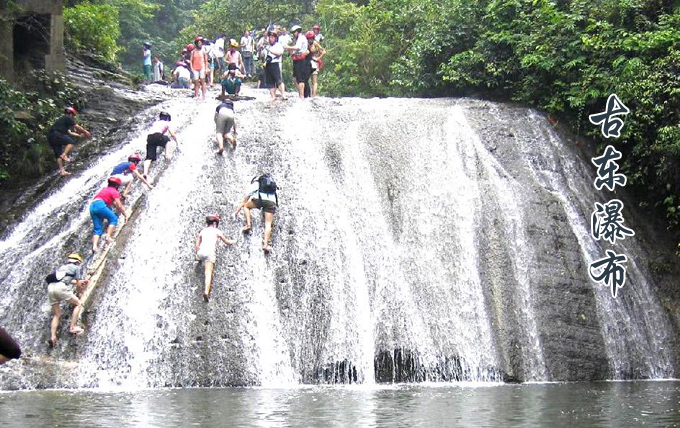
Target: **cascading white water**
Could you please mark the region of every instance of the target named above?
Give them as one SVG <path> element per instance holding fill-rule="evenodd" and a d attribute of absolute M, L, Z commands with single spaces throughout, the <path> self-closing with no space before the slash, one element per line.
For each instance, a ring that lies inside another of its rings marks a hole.
<path fill-rule="evenodd" d="M 608 361 L 614 377 L 672 377 L 674 360 L 669 336 L 674 334 L 637 259 L 629 263 L 629 281 L 617 301 L 606 290 L 589 281 L 584 267 L 602 252 L 588 235 L 588 207 L 598 199 L 589 187 L 589 168 L 551 132 L 545 120 L 528 110 L 506 110 L 503 106 L 469 100 L 331 100 L 269 102 L 264 92 L 244 90 L 257 99 L 237 102 L 238 150 L 215 156 L 213 115 L 216 101 L 175 100 L 166 103 L 180 129 L 181 150 L 167 166 L 112 252 L 108 274 L 97 293 L 86 336 L 56 350 L 52 358 L 73 358 L 79 365 L 77 379 L 66 386 L 132 388 L 168 386 L 283 385 L 320 382 L 371 383 L 375 381 L 499 381 L 506 375 L 522 380 L 578 379 L 603 376 L 596 363 Z M 37 264 L 57 265 L 67 246 L 90 241 L 87 204 L 109 170 L 132 150 L 144 149 L 144 128 L 128 143 L 102 159 L 32 211 L 0 245 L 3 303 L 10 306 L 21 287 L 29 287 L 27 305 L 0 313 L 0 323 L 15 330 L 31 351 L 41 354 L 40 339 L 46 332 L 47 315 L 31 306 L 46 299 Z M 271 171 L 280 187 L 271 256 L 261 253 L 263 218 L 256 209 L 252 234 L 241 235 L 242 219 L 230 218 L 253 176 Z M 194 245 L 207 213 L 221 214 L 220 229 L 238 241 L 233 247 L 219 247 L 211 302 L 202 302 L 203 268 L 194 262 Z M 70 215 L 41 232 L 41 221 Z M 626 239 L 625 250 L 640 255 L 632 239 Z M 50 382 L 38 376 L 29 387 Z"/>

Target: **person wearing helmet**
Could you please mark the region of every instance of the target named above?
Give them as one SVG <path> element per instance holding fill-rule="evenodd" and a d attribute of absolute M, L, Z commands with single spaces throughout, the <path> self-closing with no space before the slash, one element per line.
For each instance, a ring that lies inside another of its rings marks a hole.
<path fill-rule="evenodd" d="M 61 266 L 46 277 L 48 296 L 53 313 L 50 329 L 50 335 L 49 346 L 54 347 L 57 342 L 57 331 L 61 316 L 61 309 L 60 304 L 64 301 L 74 305 L 69 331 L 72 335 L 79 335 L 84 332 L 83 328 L 77 326 L 77 321 L 83 305 L 76 295 L 82 293 L 83 289 L 90 282 L 85 277 L 82 267 L 83 257 L 77 253 L 72 253 L 67 256 L 68 261 L 67 264 Z"/>
<path fill-rule="evenodd" d="M 242 80 L 245 76 L 238 70 L 236 64 L 229 64 L 228 69 L 222 76 L 220 81 L 222 88 L 222 96 L 225 96 L 225 94 L 234 95 L 238 95 L 242 84 Z"/>
<path fill-rule="evenodd" d="M 224 148 L 224 141 L 225 139 L 229 141 L 234 151 L 236 147 L 236 130 L 234 112 L 234 105 L 232 101 L 227 99 L 217 106 L 214 118 L 216 126 L 216 139 L 218 146 L 218 154 L 222 155 Z"/>
<path fill-rule="evenodd" d="M 198 236 L 195 248 L 197 261 L 203 261 L 205 272 L 205 286 L 203 296 L 204 300 L 208 303 L 210 294 L 214 267 L 216 260 L 216 247 L 218 238 L 228 245 L 232 245 L 237 241 L 228 239 L 218 228 L 220 217 L 216 214 L 206 215 L 206 227 L 202 229 Z"/>
<path fill-rule="evenodd" d="M 238 50 L 239 45 L 237 41 L 231 38 L 229 49 L 225 55 L 225 63 L 229 68 L 229 65 L 234 64 L 241 73 L 245 75 L 246 73 L 244 63 L 241 54 Z"/>
<path fill-rule="evenodd" d="M 315 35 L 313 31 L 309 31 L 305 34 L 308 41 L 310 55 L 308 56 L 311 69 L 311 97 L 315 97 L 317 95 L 318 83 L 318 75 L 323 63 L 322 58 L 326 53 L 318 41 L 315 40 Z"/>
<path fill-rule="evenodd" d="M 271 237 L 273 220 L 278 205 L 277 186 L 271 175 L 267 173 L 260 176 L 255 176 L 251 181 L 251 186 L 234 213 L 234 217 L 237 218 L 242 208 L 245 216 L 245 226 L 241 231 L 248 234 L 252 228 L 252 221 L 250 209 L 263 209 L 265 224 L 262 250 L 266 253 L 272 252 L 269 244 Z"/>
<path fill-rule="evenodd" d="M 320 31 L 321 31 L 321 26 L 318 24 L 314 24 L 312 32 L 313 30 L 315 41 L 316 41 L 320 43 L 323 42 L 324 38 Z"/>
<path fill-rule="evenodd" d="M 272 101 L 276 99 L 276 91 L 278 87 L 283 99 L 287 100 L 284 83 L 283 84 L 281 73 L 281 65 L 284 48 L 278 41 L 278 34 L 275 30 L 269 31 L 269 41 L 265 49 L 265 81 L 269 86 Z"/>
<path fill-rule="evenodd" d="M 90 205 L 89 211 L 92 219 L 94 229 L 92 242 L 93 244 L 93 253 L 100 251 L 98 246 L 100 238 L 103 233 L 103 221 L 107 219 L 108 223 L 107 233 L 105 239 L 106 243 L 113 242 L 112 236 L 116 225 L 118 224 L 118 216 L 112 211 L 111 206 L 115 207 L 119 213 L 123 215 L 126 222 L 128 218 L 125 208 L 120 199 L 120 194 L 118 190 L 123 181 L 116 177 L 108 177 L 108 186 L 101 190 L 95 197 Z"/>
<path fill-rule="evenodd" d="M 189 70 L 189 65 L 183 61 L 179 61 L 175 64 L 175 68 L 172 70 L 173 81 L 171 88 L 183 88 L 187 89 L 190 88 L 191 74 Z"/>
<path fill-rule="evenodd" d="M 152 65 L 151 48 L 151 44 L 148 42 L 144 42 L 142 51 L 143 59 L 143 69 L 146 83 L 152 81 Z"/>
<path fill-rule="evenodd" d="M 148 180 L 148 172 L 151 166 L 151 162 L 157 160 L 157 151 L 158 147 L 163 147 L 165 150 L 165 160 L 168 161 L 171 159 L 171 154 L 174 150 L 174 147 L 167 148 L 166 146 L 172 137 L 172 140 L 178 145 L 178 141 L 174 132 L 170 127 L 171 115 L 163 110 L 159 115 L 159 119 L 154 122 L 151 127 L 150 132 L 147 137 L 146 156 L 144 163 L 144 168 L 143 177 Z M 170 135 L 169 138 L 166 133 Z"/>
<path fill-rule="evenodd" d="M 77 113 L 75 108 L 70 106 L 66 107 L 64 116 L 55 121 L 48 131 L 47 138 L 48 142 L 54 153 L 57 161 L 61 176 L 72 175 L 64 168 L 64 163 L 70 161 L 68 155 L 76 143 L 74 139 L 83 139 L 91 136 L 90 132 L 80 125 L 77 125 L 74 118 Z"/>
<path fill-rule="evenodd" d="M 295 25 L 291 27 L 291 31 L 295 40 L 295 45 L 284 47 L 287 51 L 291 52 L 293 61 L 293 75 L 295 79 L 300 99 L 305 97 L 305 87 L 309 85 L 308 81 L 311 73 L 311 68 L 307 59 L 308 52 L 309 54 L 307 39 L 303 33 L 300 25 Z"/>
<path fill-rule="evenodd" d="M 134 176 L 135 177 L 145 184 L 150 191 L 154 187 L 138 172 L 138 165 L 142 158 L 137 154 L 133 154 L 128 157 L 128 161 L 120 163 L 112 170 L 111 175 L 113 177 L 120 178 L 122 185 L 126 186 L 121 196 L 122 199 L 125 199 L 129 193 Z"/>
<path fill-rule="evenodd" d="M 250 31 L 246 29 L 244 31 L 240 41 L 241 47 L 241 55 L 243 60 L 245 73 L 249 79 L 254 73 L 253 61 L 254 45 L 254 40 L 253 36 Z"/>
<path fill-rule="evenodd" d="M 198 99 L 200 87 L 202 91 L 202 99 L 205 100 L 206 90 L 206 76 L 209 69 L 209 63 L 207 54 L 203 49 L 203 38 L 200 36 L 196 36 L 196 47 L 191 52 L 190 63 L 195 89 L 195 98 Z"/>

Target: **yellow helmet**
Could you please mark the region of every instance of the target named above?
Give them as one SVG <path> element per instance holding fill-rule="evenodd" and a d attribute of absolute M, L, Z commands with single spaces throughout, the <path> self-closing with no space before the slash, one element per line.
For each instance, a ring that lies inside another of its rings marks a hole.
<path fill-rule="evenodd" d="M 81 262 L 83 261 L 83 257 L 78 253 L 72 253 L 68 255 L 68 259 L 76 260 L 77 261 Z"/>
<path fill-rule="evenodd" d="M 237 47 L 235 48 L 239 47 L 239 43 L 236 40 L 232 39 L 231 38 L 230 45 L 232 47 Z"/>

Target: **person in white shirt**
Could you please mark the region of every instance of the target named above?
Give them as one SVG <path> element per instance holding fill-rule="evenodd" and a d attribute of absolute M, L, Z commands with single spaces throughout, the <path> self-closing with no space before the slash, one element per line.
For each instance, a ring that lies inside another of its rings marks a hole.
<path fill-rule="evenodd" d="M 282 79 L 281 70 L 282 56 L 284 52 L 284 49 L 278 41 L 278 33 L 273 29 L 269 34 L 269 41 L 264 50 L 265 54 L 265 81 L 269 86 L 272 100 L 276 100 L 276 91 L 278 88 L 284 101 L 288 99 L 285 93 L 285 87 Z"/>
<path fill-rule="evenodd" d="M 189 89 L 190 87 L 191 73 L 184 62 L 177 62 L 175 68 L 172 73 L 175 83 L 171 84 L 171 88 L 184 88 Z"/>
<path fill-rule="evenodd" d="M 216 214 L 206 215 L 206 222 L 207 226 L 200 232 L 195 246 L 196 252 L 196 261 L 203 261 L 205 270 L 205 287 L 203 295 L 204 300 L 208 303 L 210 294 L 214 268 L 216 261 L 216 249 L 218 238 L 228 245 L 232 245 L 237 241 L 228 239 L 218 228 L 220 217 Z"/>
<path fill-rule="evenodd" d="M 295 25 L 290 28 L 292 33 L 296 39 L 294 46 L 288 46 L 283 48 L 292 53 L 293 65 L 293 76 L 295 79 L 299 95 L 300 99 L 305 97 L 305 85 L 309 86 L 309 79 L 311 72 L 311 68 L 309 62 L 306 58 L 309 52 L 307 39 L 303 33 L 300 25 Z"/>
<path fill-rule="evenodd" d="M 164 70 L 164 66 L 157 56 L 156 55 L 153 59 L 153 80 L 154 82 L 161 81 L 163 80 Z"/>
<path fill-rule="evenodd" d="M 225 34 L 220 34 L 213 44 L 214 54 L 217 60 L 217 65 L 219 69 L 219 73 L 224 72 L 225 68 L 224 64 L 225 44 Z"/>
<path fill-rule="evenodd" d="M 241 52 L 245 70 L 246 77 L 251 77 L 254 73 L 253 63 L 254 41 L 253 37 L 249 30 L 244 30 L 243 35 L 240 40 L 241 48 Z"/>

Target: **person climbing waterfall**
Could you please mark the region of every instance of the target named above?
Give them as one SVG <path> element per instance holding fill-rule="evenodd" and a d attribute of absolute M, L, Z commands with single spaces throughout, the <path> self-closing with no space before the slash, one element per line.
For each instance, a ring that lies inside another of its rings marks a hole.
<path fill-rule="evenodd" d="M 249 233 L 252 228 L 252 222 L 250 210 L 254 208 L 262 209 L 264 212 L 265 225 L 264 232 L 263 244 L 262 248 L 265 253 L 270 253 L 271 249 L 270 242 L 274 217 L 278 203 L 277 190 L 278 188 L 270 173 L 267 173 L 260 176 L 255 176 L 251 181 L 251 187 L 241 203 L 237 208 L 234 214 L 235 218 L 239 215 L 241 209 L 244 209 L 245 221 L 245 227 L 241 230 L 245 233 Z"/>
<path fill-rule="evenodd" d="M 138 172 L 137 167 L 142 158 L 137 154 L 133 154 L 128 157 L 128 161 L 120 163 L 112 170 L 111 175 L 112 176 L 120 179 L 125 188 L 121 196 L 122 199 L 125 199 L 129 193 L 134 177 L 138 178 L 141 182 L 145 184 L 150 191 L 154 187 Z"/>
<path fill-rule="evenodd" d="M 157 153 L 158 147 L 163 147 L 165 150 L 165 160 L 168 161 L 171 159 L 171 152 L 174 151 L 174 147 L 168 148 L 166 146 L 170 139 L 174 140 L 175 144 L 179 144 L 174 132 L 170 127 L 171 115 L 163 110 L 159 115 L 159 119 L 154 122 L 151 127 L 150 132 L 147 137 L 146 156 L 144 163 L 143 177 L 148 181 L 152 181 L 148 177 L 148 172 L 151 166 L 151 162 L 157 160 Z M 166 136 L 166 132 L 170 137 Z"/>
<path fill-rule="evenodd" d="M 112 236 L 115 228 L 118 223 L 118 216 L 111 209 L 112 205 L 124 216 L 126 223 L 128 219 L 127 213 L 120 199 L 120 195 L 118 189 L 122 182 L 118 177 L 108 177 L 108 186 L 101 190 L 95 197 L 90 205 L 90 213 L 94 227 L 92 243 L 93 243 L 93 253 L 100 251 L 98 246 L 100 238 L 103 233 L 103 220 L 107 220 L 108 224 L 107 233 L 104 240 L 108 243 L 113 242 Z"/>
<path fill-rule="evenodd" d="M 4 364 L 12 359 L 17 359 L 21 357 L 21 349 L 18 343 L 11 337 L 7 331 L 0 327 L 0 365 Z"/>
<path fill-rule="evenodd" d="M 69 331 L 70 334 L 81 335 L 85 330 L 77 325 L 77 321 L 83 305 L 76 295 L 76 293 L 82 292 L 82 288 L 88 284 L 89 280 L 84 278 L 84 273 L 80 265 L 83 261 L 83 257 L 77 253 L 72 253 L 67 256 L 68 263 L 60 267 L 45 278 L 48 285 L 48 297 L 53 313 L 50 329 L 50 335 L 49 346 L 54 347 L 57 342 L 57 329 L 60 321 L 61 313 L 60 303 L 64 301 L 74 305 Z M 76 287 L 74 291 L 73 287 L 74 283 Z"/>
<path fill-rule="evenodd" d="M 195 247 L 196 251 L 196 260 L 204 262 L 205 276 L 205 287 L 203 295 L 204 300 L 208 303 L 210 295 L 214 266 L 216 262 L 216 247 L 218 238 L 228 245 L 232 245 L 237 241 L 228 239 L 218 228 L 219 226 L 220 216 L 216 214 L 206 215 L 206 227 L 199 233 Z"/>
<path fill-rule="evenodd" d="M 78 113 L 76 109 L 68 105 L 65 109 L 65 114 L 54 123 L 49 130 L 47 136 L 48 142 L 54 153 L 58 164 L 61 176 L 67 176 L 72 174 L 64 168 L 64 162 L 70 162 L 68 155 L 76 143 L 74 139 L 83 139 L 91 136 L 90 132 L 80 125 L 77 125 L 74 118 Z"/>
<path fill-rule="evenodd" d="M 214 119 L 216 126 L 216 141 L 218 145 L 218 154 L 222 154 L 224 150 L 224 141 L 225 139 L 229 141 L 234 151 L 236 147 L 236 135 L 237 135 L 235 122 L 234 105 L 232 101 L 227 99 L 217 106 L 215 113 Z"/>

